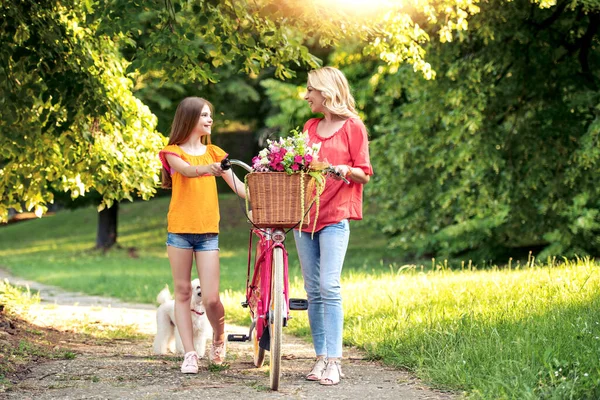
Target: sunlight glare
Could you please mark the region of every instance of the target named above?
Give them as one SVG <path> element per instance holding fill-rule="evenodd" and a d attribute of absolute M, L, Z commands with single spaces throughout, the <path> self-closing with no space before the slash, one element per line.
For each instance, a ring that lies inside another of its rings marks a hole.
<path fill-rule="evenodd" d="M 401 6 L 403 2 L 402 0 L 326 0 L 327 4 L 340 8 L 344 11 L 354 13 L 375 12 Z"/>

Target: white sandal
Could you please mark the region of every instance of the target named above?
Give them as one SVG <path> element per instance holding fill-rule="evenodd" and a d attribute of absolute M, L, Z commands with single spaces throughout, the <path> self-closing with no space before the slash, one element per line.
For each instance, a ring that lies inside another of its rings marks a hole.
<path fill-rule="evenodd" d="M 305 376 L 306 380 L 313 381 L 320 381 L 324 372 L 326 368 L 326 362 L 324 358 L 318 358 L 311 371 Z"/>
<path fill-rule="evenodd" d="M 336 385 L 339 383 L 341 378 L 345 378 L 345 376 L 342 372 L 341 367 L 341 360 L 332 360 L 327 362 L 326 368 L 319 382 L 322 385 L 328 385 L 326 386 Z"/>

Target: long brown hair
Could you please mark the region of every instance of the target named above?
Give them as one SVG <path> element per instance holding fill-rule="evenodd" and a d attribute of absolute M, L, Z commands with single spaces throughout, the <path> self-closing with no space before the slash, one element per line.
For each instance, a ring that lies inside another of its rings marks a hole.
<path fill-rule="evenodd" d="M 213 105 L 205 99 L 198 97 L 188 97 L 181 101 L 177 108 L 172 124 L 168 145 L 177 145 L 185 143 L 198 123 L 201 113 L 205 105 L 208 105 L 213 114 Z M 163 167 L 162 170 L 162 187 L 168 189 L 172 187 L 172 181 L 170 173 Z M 201 138 L 203 144 L 207 145 L 211 143 L 210 135 L 206 135 Z"/>

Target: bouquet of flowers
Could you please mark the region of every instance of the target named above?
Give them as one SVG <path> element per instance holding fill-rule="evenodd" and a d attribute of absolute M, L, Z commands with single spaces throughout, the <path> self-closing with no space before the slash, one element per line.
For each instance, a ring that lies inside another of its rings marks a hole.
<path fill-rule="evenodd" d="M 314 178 L 316 193 L 315 199 L 316 213 L 313 228 L 313 233 L 318 215 L 319 205 L 319 199 L 325 185 L 325 178 L 323 171 L 325 163 L 318 161 L 318 155 L 321 145 L 319 144 L 309 145 L 308 132 L 302 132 L 297 129 L 293 129 L 288 137 L 283 137 L 276 140 L 267 140 L 267 147 L 260 151 L 258 155 L 252 159 L 252 164 L 253 172 L 257 173 L 284 172 L 288 175 L 299 174 L 300 194 L 300 226 L 302 226 L 305 216 L 305 183 L 306 175 L 308 175 L 308 179 Z M 286 193 L 273 193 L 269 196 L 286 195 Z M 246 189 L 250 188 L 246 179 Z M 246 197 L 247 201 L 250 197 L 248 192 Z M 292 225 L 296 225 L 296 221 Z"/>
<path fill-rule="evenodd" d="M 252 167 L 255 172 L 285 172 L 288 174 L 307 172 L 311 171 L 311 164 L 317 161 L 317 155 L 320 149 L 321 144 L 315 144 L 311 146 L 308 143 L 308 132 L 303 133 L 295 129 L 290 132 L 290 136 L 276 140 L 267 140 L 268 145 L 265 149 L 261 150 L 257 156 L 252 159 Z"/>

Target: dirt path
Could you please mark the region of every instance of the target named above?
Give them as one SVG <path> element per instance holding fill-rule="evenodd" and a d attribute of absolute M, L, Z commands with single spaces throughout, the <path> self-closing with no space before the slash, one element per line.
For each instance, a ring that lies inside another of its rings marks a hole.
<path fill-rule="evenodd" d="M 99 325 L 136 325 L 138 331 L 145 335 L 143 340 L 112 340 L 101 343 L 60 343 L 77 354 L 74 359 L 50 361 L 34 365 L 8 392 L 0 393 L 0 398 L 15 399 L 187 399 L 195 398 L 212 399 L 321 399 L 325 398 L 340 399 L 455 399 L 460 396 L 429 389 L 409 374 L 366 360 L 362 352 L 351 348 L 345 348 L 344 371 L 347 377 L 337 387 L 325 387 L 303 379 L 304 374 L 312 367 L 313 354 L 311 345 L 287 334 L 284 340 L 281 384 L 278 393 L 269 390 L 268 367 L 257 369 L 252 366 L 251 349 L 249 343 L 229 343 L 227 359 L 230 367 L 221 370 L 209 368 L 206 360 L 202 360 L 199 375 L 182 375 L 179 371 L 180 360 L 175 357 L 159 357 L 152 355 L 151 345 L 155 327 L 155 307 L 150 305 L 130 304 L 113 299 L 64 292 L 60 289 L 12 277 L 0 269 L 0 279 L 8 278 L 12 285 L 28 285 L 32 289 L 40 291 L 43 302 L 31 309 L 28 320 L 39 326 L 65 326 L 67 320 L 87 321 Z M 246 328 L 227 326 L 227 333 L 244 333 Z"/>

